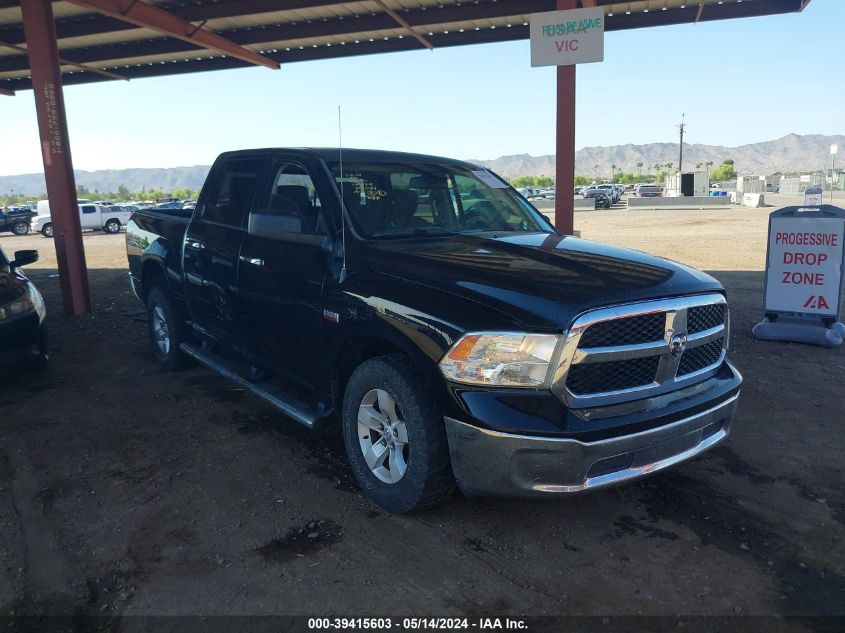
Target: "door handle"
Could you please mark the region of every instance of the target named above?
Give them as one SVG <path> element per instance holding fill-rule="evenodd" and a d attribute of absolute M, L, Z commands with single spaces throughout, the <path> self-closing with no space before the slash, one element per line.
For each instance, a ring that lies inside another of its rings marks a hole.
<path fill-rule="evenodd" d="M 263 267 L 265 263 L 263 259 L 259 258 L 253 258 L 241 255 L 239 258 L 242 261 L 258 267 Z"/>
<path fill-rule="evenodd" d="M 194 239 L 186 239 L 186 246 L 190 248 L 199 249 L 204 249 L 206 248 L 204 243 L 198 240 Z"/>

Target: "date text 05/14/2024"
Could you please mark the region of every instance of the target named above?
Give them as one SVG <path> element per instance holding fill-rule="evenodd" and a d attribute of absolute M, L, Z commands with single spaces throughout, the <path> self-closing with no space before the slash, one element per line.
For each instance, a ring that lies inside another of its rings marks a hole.
<path fill-rule="evenodd" d="M 397 630 L 402 631 L 425 630 L 524 630 L 528 628 L 524 620 L 517 618 L 480 617 L 476 618 L 410 617 L 400 619 L 375 617 L 371 618 L 361 617 L 354 618 L 309 618 L 307 627 L 311 630 Z"/>

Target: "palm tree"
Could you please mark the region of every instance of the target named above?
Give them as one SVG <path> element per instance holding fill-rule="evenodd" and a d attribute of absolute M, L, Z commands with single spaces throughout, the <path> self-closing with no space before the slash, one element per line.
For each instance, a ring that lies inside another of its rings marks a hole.
<path fill-rule="evenodd" d="M 614 179 L 614 175 L 616 170 L 616 166 L 617 165 L 613 164 L 611 166 L 611 181 L 615 180 Z"/>
<path fill-rule="evenodd" d="M 638 162 L 637 164 L 638 172 L 638 178 L 641 174 L 641 170 L 643 166 L 643 164 L 642 162 Z"/>
<path fill-rule="evenodd" d="M 667 171 L 671 173 L 673 165 L 673 163 L 672 162 L 668 162 L 667 164 L 666 162 Z"/>
<path fill-rule="evenodd" d="M 655 172 L 659 172 L 662 168 L 662 164 L 658 163 L 656 163 L 655 165 L 654 163 L 654 168 Z"/>

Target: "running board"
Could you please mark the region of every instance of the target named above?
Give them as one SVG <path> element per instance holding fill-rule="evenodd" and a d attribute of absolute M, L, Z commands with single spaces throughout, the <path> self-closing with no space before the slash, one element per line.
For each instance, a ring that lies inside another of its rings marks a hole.
<path fill-rule="evenodd" d="M 260 385 L 250 381 L 234 371 L 226 361 L 206 349 L 183 342 L 178 349 L 182 352 L 208 367 L 227 379 L 236 383 L 254 394 L 281 412 L 309 428 L 314 428 L 319 418 L 318 413 L 307 405 L 293 398 L 282 390 L 271 385 Z"/>

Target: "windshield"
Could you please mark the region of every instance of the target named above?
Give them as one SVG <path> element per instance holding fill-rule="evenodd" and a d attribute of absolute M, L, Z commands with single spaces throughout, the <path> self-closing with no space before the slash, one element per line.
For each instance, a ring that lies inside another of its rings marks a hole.
<path fill-rule="evenodd" d="M 474 170 L 448 165 L 344 162 L 342 175 L 339 163 L 330 163 L 329 167 L 342 194 L 344 204 L 357 229 L 367 237 L 376 238 L 435 235 L 489 231 L 504 232 L 553 232 L 550 222 L 505 183 L 489 171 L 479 168 Z"/>

